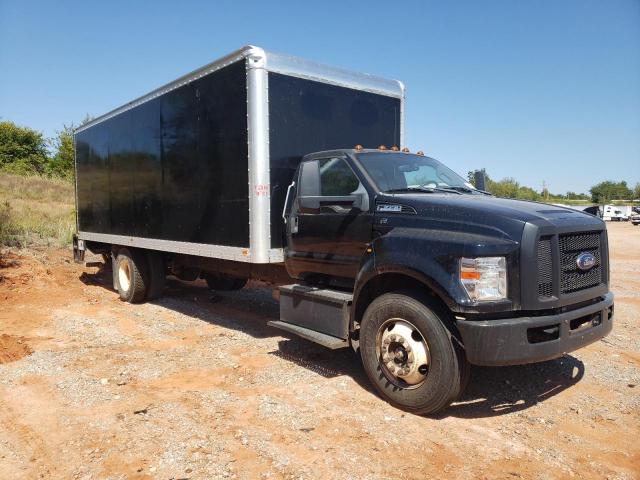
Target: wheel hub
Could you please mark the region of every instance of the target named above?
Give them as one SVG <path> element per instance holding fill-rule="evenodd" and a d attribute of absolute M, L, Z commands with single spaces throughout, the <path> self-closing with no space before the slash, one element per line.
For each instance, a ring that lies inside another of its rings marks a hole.
<path fill-rule="evenodd" d="M 415 385 L 425 380 L 428 369 L 428 347 L 420 332 L 410 323 L 400 319 L 394 319 L 382 326 L 382 334 L 380 338 L 379 351 L 380 359 L 390 374 L 410 385 Z"/>
<path fill-rule="evenodd" d="M 131 280 L 131 274 L 129 266 L 126 261 L 121 261 L 118 266 L 118 280 L 122 289 L 125 291 L 128 291 L 130 286 Z"/>

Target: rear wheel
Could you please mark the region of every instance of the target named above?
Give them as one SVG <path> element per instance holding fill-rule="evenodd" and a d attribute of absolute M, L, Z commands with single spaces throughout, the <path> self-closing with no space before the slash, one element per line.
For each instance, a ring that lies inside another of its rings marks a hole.
<path fill-rule="evenodd" d="M 114 285 L 120 296 L 121 300 L 131 303 L 139 303 L 145 300 L 150 282 L 147 260 L 142 252 L 132 251 L 124 248 L 119 250 L 115 260 L 114 277 Z"/>
<path fill-rule="evenodd" d="M 207 273 L 203 273 L 202 276 L 206 281 L 208 286 L 211 290 L 224 291 L 233 291 L 243 289 L 249 279 L 244 278 L 240 278 L 219 274 Z"/>
<path fill-rule="evenodd" d="M 469 367 L 462 351 L 444 324 L 447 314 L 415 292 L 406 291 L 384 294 L 370 304 L 363 317 L 360 333 L 360 349 L 364 367 L 371 382 L 385 400 L 398 407 L 419 414 L 432 414 L 445 408 L 461 394 L 468 377 Z"/>

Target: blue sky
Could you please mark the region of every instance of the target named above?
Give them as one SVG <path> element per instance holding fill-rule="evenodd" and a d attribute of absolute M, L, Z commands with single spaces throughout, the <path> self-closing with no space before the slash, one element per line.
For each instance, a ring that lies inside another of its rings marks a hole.
<path fill-rule="evenodd" d="M 552 192 L 583 191 L 603 179 L 640 181 L 640 0 L 471 1 L 361 2 L 267 2 L 59 1 L 51 2 L 0 0 L 0 117 L 37 129 L 50 136 L 64 124 L 80 121 L 87 113 L 97 116 L 245 44 L 255 44 L 269 49 L 403 81 L 407 87 L 406 142 L 411 149 L 421 149 L 462 173 L 484 166 L 493 178 L 512 177 L 539 190 L 545 180 Z"/>

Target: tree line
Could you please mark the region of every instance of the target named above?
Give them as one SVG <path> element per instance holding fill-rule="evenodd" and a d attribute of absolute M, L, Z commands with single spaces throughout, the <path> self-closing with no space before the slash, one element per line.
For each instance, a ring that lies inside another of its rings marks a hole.
<path fill-rule="evenodd" d="M 601 182 L 591 187 L 588 194 L 569 191 L 564 194 L 552 193 L 545 188 L 539 191 L 527 186 L 522 185 L 511 176 L 497 181 L 492 179 L 484 169 L 482 169 L 485 179 L 485 190 L 498 197 L 547 202 L 556 202 L 581 200 L 601 204 L 609 203 L 614 200 L 631 201 L 640 199 L 640 183 L 636 183 L 632 189 L 624 180 L 618 182 L 609 180 Z M 475 186 L 475 171 L 470 171 L 467 176 L 470 183 Z"/>
<path fill-rule="evenodd" d="M 74 175 L 74 156 L 73 135 L 74 125 L 65 126 L 57 132 L 55 138 L 46 138 L 42 133 L 28 127 L 19 126 L 10 121 L 0 121 L 0 171 L 23 175 L 36 175 L 72 179 Z M 82 123 L 89 121 L 89 116 Z"/>

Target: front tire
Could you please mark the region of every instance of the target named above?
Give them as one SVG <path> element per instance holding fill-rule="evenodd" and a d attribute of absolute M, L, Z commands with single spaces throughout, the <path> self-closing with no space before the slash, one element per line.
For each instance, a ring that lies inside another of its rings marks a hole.
<path fill-rule="evenodd" d="M 446 313 L 416 292 L 406 291 L 383 294 L 372 302 L 366 310 L 361 323 L 360 336 L 360 349 L 364 368 L 371 382 L 383 398 L 396 407 L 418 414 L 433 414 L 445 408 L 462 393 L 468 376 L 469 366 L 462 351 L 445 325 Z"/>
<path fill-rule="evenodd" d="M 116 258 L 114 272 L 114 285 L 120 296 L 121 300 L 131 303 L 139 303 L 145 300 L 149 284 L 150 284 L 148 264 L 144 255 L 134 250 L 132 251 L 124 248 L 119 250 Z"/>

